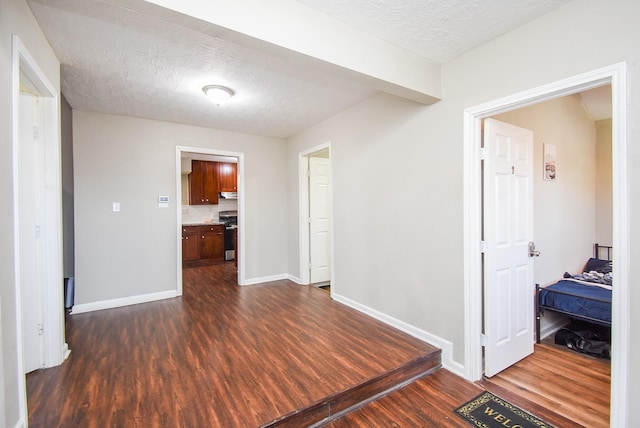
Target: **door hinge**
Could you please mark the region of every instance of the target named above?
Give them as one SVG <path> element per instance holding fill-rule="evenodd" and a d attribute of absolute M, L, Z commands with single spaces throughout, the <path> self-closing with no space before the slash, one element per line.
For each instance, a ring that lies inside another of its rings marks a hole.
<path fill-rule="evenodd" d="M 480 251 L 481 253 L 485 253 L 486 249 L 486 245 L 485 241 L 480 241 Z"/>
<path fill-rule="evenodd" d="M 312 171 L 308 170 L 304 173 L 306 173 L 306 177 L 309 178 L 311 177 L 311 172 Z"/>
<path fill-rule="evenodd" d="M 38 126 L 34 126 L 33 129 L 33 137 L 34 139 L 38 139 L 39 137 L 39 128 Z"/>
<path fill-rule="evenodd" d="M 481 336 L 481 346 L 486 346 L 488 341 L 486 336 L 487 335 L 483 334 Z"/>
<path fill-rule="evenodd" d="M 39 323 L 38 326 L 38 334 L 42 336 L 44 333 L 44 325 L 41 323 Z"/>
<path fill-rule="evenodd" d="M 480 147 L 480 154 L 479 152 L 480 158 L 480 160 L 486 160 L 486 156 L 487 156 L 486 152 L 486 148 L 482 147 L 481 149 Z"/>
<path fill-rule="evenodd" d="M 312 269 L 312 264 L 310 261 L 308 264 L 308 269 Z"/>
<path fill-rule="evenodd" d="M 310 224 L 311 224 L 312 220 L 311 217 L 308 217 L 307 219 L 307 223 Z"/>

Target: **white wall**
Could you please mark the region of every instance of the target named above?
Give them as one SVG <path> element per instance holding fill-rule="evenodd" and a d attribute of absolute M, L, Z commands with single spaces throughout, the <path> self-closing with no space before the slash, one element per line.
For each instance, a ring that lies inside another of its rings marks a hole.
<path fill-rule="evenodd" d="M 0 237 L 0 278 L 1 312 L 0 326 L 2 330 L 2 364 L 3 376 L 0 376 L 0 400 L 0 421 L 0 426 L 15 427 L 20 418 L 18 407 L 19 397 L 24 392 L 18 390 L 18 380 L 17 361 L 16 312 L 15 301 L 14 250 L 13 183 L 12 118 L 12 47 L 12 34 L 17 34 L 52 84 L 59 90 L 59 63 L 39 28 L 26 2 L 22 0 L 0 0 L 0 91 L 1 95 L 0 100 Z"/>
<path fill-rule="evenodd" d="M 176 146 L 185 146 L 245 153 L 246 279 L 250 279 L 287 274 L 286 240 L 281 238 L 286 234 L 286 195 L 282 190 L 286 184 L 285 144 L 282 140 L 164 122 L 74 110 L 73 121 L 74 133 L 76 289 L 76 304 L 93 303 L 172 290 L 176 290 L 177 230 L 176 203 L 180 204 L 176 194 Z M 159 195 L 170 195 L 169 208 L 158 208 L 157 199 Z M 112 212 L 112 202 L 121 202 L 121 213 Z"/>
<path fill-rule="evenodd" d="M 609 119 L 596 122 L 596 157 L 597 161 L 596 168 L 596 242 L 605 245 L 612 245 L 612 239 L 612 149 L 612 121 Z"/>
<path fill-rule="evenodd" d="M 544 285 L 557 281 L 564 272 L 578 273 L 593 254 L 593 245 L 596 241 L 596 150 L 595 123 L 582 105 L 579 95 L 571 95 L 495 116 L 499 120 L 532 130 L 534 134 L 534 241 L 542 256 L 534 259 L 534 282 Z M 557 177 L 555 181 L 543 180 L 543 143 L 556 145 L 557 159 Z"/>
<path fill-rule="evenodd" d="M 463 109 L 538 86 L 627 60 L 630 84 L 628 106 L 630 218 L 638 218 L 640 211 L 640 130 L 634 121 L 639 117 L 640 86 L 640 28 L 636 22 L 640 12 L 640 3 L 635 0 L 581 0 L 572 2 L 534 21 L 442 65 L 443 101 L 426 107 L 385 95 L 376 96 L 292 137 L 288 156 L 290 177 L 297 176 L 297 152 L 331 140 L 334 181 L 334 224 L 335 292 L 452 342 L 455 360 L 462 363 L 464 358 L 463 253 L 462 223 L 463 211 L 462 177 Z M 640 315 L 631 311 L 631 362 L 640 356 Z M 289 226 L 289 265 L 293 275 L 297 272 L 298 236 L 297 223 Z M 629 403 L 640 402 L 640 366 L 634 365 L 629 372 Z M 640 258 L 640 223 L 630 224 L 631 260 Z M 289 183 L 290 204 L 289 215 L 293 219 L 297 211 L 297 186 L 293 179 Z M 640 283 L 640 266 L 633 262 L 630 267 L 630 284 Z M 640 295 L 635 287 L 631 291 L 631 308 L 640 305 Z"/>

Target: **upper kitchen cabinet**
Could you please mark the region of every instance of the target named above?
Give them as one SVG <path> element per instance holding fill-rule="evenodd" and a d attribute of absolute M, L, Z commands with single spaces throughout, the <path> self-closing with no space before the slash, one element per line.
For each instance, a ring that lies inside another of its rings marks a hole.
<path fill-rule="evenodd" d="M 218 173 L 218 186 L 219 192 L 237 192 L 237 163 L 217 163 Z"/>
<path fill-rule="evenodd" d="M 215 162 L 206 161 L 192 160 L 192 170 L 189 176 L 189 205 L 197 205 L 218 204 L 218 182 Z"/>

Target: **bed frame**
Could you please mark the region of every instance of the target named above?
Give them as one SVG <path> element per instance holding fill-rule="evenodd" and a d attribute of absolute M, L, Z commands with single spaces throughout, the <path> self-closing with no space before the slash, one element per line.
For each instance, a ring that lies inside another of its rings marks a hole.
<path fill-rule="evenodd" d="M 609 327 L 611 326 L 611 322 L 609 322 L 570 312 L 546 306 L 540 304 L 540 291 L 543 287 L 540 286 L 540 284 L 536 284 L 535 308 L 536 310 L 536 340 L 539 344 L 541 340 L 540 335 L 540 328 L 541 316 L 544 311 L 549 311 L 563 314 L 568 316 L 573 319 L 584 321 L 591 323 Z M 605 246 L 594 243 L 594 258 L 605 260 L 612 260 L 612 246 Z M 585 298 L 568 292 L 560 291 L 554 291 L 554 293 Z M 590 300 L 598 301 L 609 302 L 606 300 L 594 298 Z"/>

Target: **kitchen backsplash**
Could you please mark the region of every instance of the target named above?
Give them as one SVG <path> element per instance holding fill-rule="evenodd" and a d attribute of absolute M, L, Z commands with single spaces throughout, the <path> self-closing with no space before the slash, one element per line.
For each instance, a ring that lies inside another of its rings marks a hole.
<path fill-rule="evenodd" d="M 217 222 L 218 220 L 218 212 L 221 211 L 237 210 L 237 199 L 220 199 L 218 205 L 182 205 L 182 223 L 187 224 Z"/>

